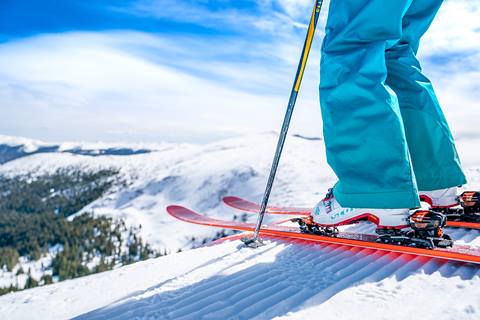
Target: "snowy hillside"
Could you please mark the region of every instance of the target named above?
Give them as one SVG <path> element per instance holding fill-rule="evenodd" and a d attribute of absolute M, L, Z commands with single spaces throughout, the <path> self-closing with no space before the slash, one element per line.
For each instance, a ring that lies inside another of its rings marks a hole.
<path fill-rule="evenodd" d="M 216 237 L 218 229 L 191 225 L 175 220 L 165 213 L 165 206 L 174 203 L 183 204 L 214 217 L 232 219 L 240 214 L 221 203 L 221 198 L 228 194 L 241 196 L 256 201 L 260 200 L 277 138 L 276 133 L 266 133 L 202 145 L 180 144 L 162 144 L 145 147 L 127 146 L 132 150 L 148 149 L 148 153 L 108 154 L 94 151 L 123 147 L 104 144 L 77 144 L 75 148 L 59 148 L 50 152 L 34 153 L 43 142 L 29 147 L 15 146 L 30 153 L 0 165 L 0 174 L 8 176 L 28 175 L 36 176 L 62 169 L 93 171 L 109 168 L 117 169 L 123 183 L 113 187 L 108 193 L 82 210 L 125 219 L 128 224 L 142 226 L 141 236 L 158 248 L 168 249 L 172 254 L 99 274 L 10 294 L 0 297 L 0 319 L 52 319 L 77 318 L 82 319 L 120 319 L 143 318 L 176 319 L 269 319 L 278 317 L 284 319 L 401 319 L 409 318 L 437 319 L 478 319 L 480 315 L 480 269 L 472 265 L 387 253 L 294 241 L 271 239 L 267 246 L 254 250 L 242 248 L 239 241 L 175 253 L 179 248 L 186 249 L 200 245 L 202 240 Z M 326 163 L 322 140 L 298 136 L 289 136 L 270 203 L 297 206 L 312 206 L 336 180 Z M 468 188 L 480 189 L 480 160 L 475 150 L 478 140 L 460 139 L 457 144 L 470 181 Z M 480 246 L 480 230 L 449 229 L 449 234 L 460 243 Z M 373 230 L 372 225 L 360 224 L 348 229 L 367 233 Z M 73 149 L 77 152 L 62 152 Z"/>
<path fill-rule="evenodd" d="M 271 239 L 265 246 L 255 250 L 242 247 L 240 241 L 235 241 L 175 254 L 138 263 L 112 271 L 0 297 L 0 319 L 64 319 L 68 318 L 83 319 L 320 319 L 328 320 L 367 319 L 390 319 L 475 320 L 480 318 L 480 269 L 471 265 L 453 263 L 394 253 L 374 252 L 370 250 L 353 249 L 347 250 L 343 246 L 312 244 L 299 241 L 289 242 L 279 239 Z"/>
<path fill-rule="evenodd" d="M 127 145 L 96 143 L 67 143 L 57 144 L 58 150 L 46 153 L 36 153 L 10 161 L 0 166 L 0 175 L 38 175 L 54 172 L 60 168 L 88 170 L 94 171 L 109 168 L 117 169 L 127 185 L 114 187 L 110 193 L 87 206 L 83 211 L 92 211 L 96 214 L 124 218 L 128 225 L 142 225 L 141 236 L 156 247 L 171 252 L 192 247 L 192 236 L 196 240 L 215 237 L 216 231 L 200 227 L 181 225 L 165 214 L 165 207 L 170 204 L 182 204 L 214 217 L 231 219 L 239 213 L 221 204 L 222 197 L 226 195 L 237 195 L 257 202 L 261 199 L 277 139 L 276 133 L 271 132 L 263 134 L 242 137 L 204 145 L 183 144 Z M 323 141 L 295 135 L 288 138 L 271 197 L 271 204 L 312 207 L 335 182 L 335 176 L 326 164 Z M 478 140 L 461 140 L 457 143 L 470 181 L 469 188 L 480 189 L 480 158 L 476 153 Z M 8 137 L 0 137 L 0 145 L 11 145 L 34 152 L 48 143 Z M 98 150 L 123 149 L 132 150 L 148 150 L 148 152 L 124 155 L 103 153 Z M 64 150 L 77 150 L 74 154 Z"/>
<path fill-rule="evenodd" d="M 221 201 L 223 196 L 231 194 L 242 196 L 258 201 L 262 194 L 272 155 L 277 134 L 271 133 L 264 134 L 239 138 L 206 145 L 166 145 L 150 146 L 150 152 L 125 156 L 115 155 L 106 155 L 94 156 L 61 152 L 31 154 L 6 163 L 0 166 L 0 174 L 11 175 L 22 175 L 29 174 L 38 175 L 54 172 L 61 168 L 88 170 L 98 170 L 108 168 L 118 169 L 126 183 L 127 187 L 119 187 L 87 207 L 83 210 L 123 218 L 127 223 L 133 225 L 142 225 L 142 237 L 159 248 L 174 252 L 180 248 L 184 249 L 191 247 L 191 238 L 214 237 L 216 232 L 203 228 L 179 225 L 163 213 L 167 204 L 180 203 L 193 207 L 210 215 L 230 218 L 239 213 L 222 206 Z M 334 181 L 331 172 L 323 165 L 325 161 L 322 151 L 322 142 L 293 136 L 287 144 L 285 158 L 282 163 L 272 196 L 272 202 L 309 206 L 320 198 Z"/>
<path fill-rule="evenodd" d="M 149 144 L 127 144 L 121 143 L 113 144 L 111 143 L 107 144 L 99 142 L 95 143 L 81 142 L 83 143 L 70 143 L 66 142 L 58 143 L 48 143 L 40 141 L 18 137 L 0 135 L 0 164 L 30 155 L 41 153 L 68 153 L 92 156 L 113 155 L 130 155 L 147 153 L 152 151 L 161 146 Z"/>

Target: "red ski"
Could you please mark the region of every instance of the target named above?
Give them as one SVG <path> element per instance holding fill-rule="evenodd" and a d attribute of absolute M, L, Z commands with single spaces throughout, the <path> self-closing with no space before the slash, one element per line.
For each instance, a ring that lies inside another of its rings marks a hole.
<path fill-rule="evenodd" d="M 374 242 L 378 236 L 353 233 L 340 232 L 334 237 L 314 235 L 299 232 L 298 228 L 275 225 L 263 225 L 260 234 L 266 236 L 274 236 L 287 238 L 342 245 L 353 247 L 368 248 L 385 251 L 403 253 L 442 259 L 480 264 L 480 248 L 461 245 L 455 245 L 451 248 L 444 248 L 427 249 Z M 210 218 L 197 213 L 187 208 L 177 205 L 167 206 L 167 212 L 172 216 L 185 222 L 196 224 L 243 231 L 254 231 L 255 225 L 251 223 L 246 223 L 230 221 L 226 221 Z"/>
<path fill-rule="evenodd" d="M 224 203 L 231 207 L 238 209 L 245 212 L 252 213 L 258 213 L 260 210 L 260 206 L 255 203 L 238 197 L 232 196 L 228 196 L 223 198 Z M 308 208 L 282 207 L 269 206 L 266 210 L 266 214 L 274 214 L 289 215 L 304 216 L 309 215 L 312 209 Z M 480 223 L 471 222 L 455 221 L 447 221 L 447 227 L 465 228 L 474 229 L 480 229 Z"/>

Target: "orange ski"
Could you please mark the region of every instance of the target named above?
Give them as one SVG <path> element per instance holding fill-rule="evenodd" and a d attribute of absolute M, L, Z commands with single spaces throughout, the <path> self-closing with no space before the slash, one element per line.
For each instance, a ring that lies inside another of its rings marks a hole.
<path fill-rule="evenodd" d="M 229 206 L 239 210 L 244 211 L 250 213 L 258 213 L 260 210 L 260 206 L 255 203 L 238 197 L 232 196 L 228 196 L 223 198 L 223 202 Z M 312 209 L 308 208 L 285 207 L 281 207 L 269 206 L 266 210 L 266 214 L 274 214 L 289 215 L 304 216 L 309 215 Z M 480 223 L 459 221 L 447 221 L 446 227 L 464 228 L 473 229 L 480 229 Z"/>
<path fill-rule="evenodd" d="M 364 234 L 341 232 L 335 237 L 322 236 L 303 233 L 299 232 L 298 228 L 275 225 L 263 225 L 259 234 L 266 236 L 275 236 L 293 239 L 307 240 L 316 242 L 343 245 L 350 247 L 368 248 L 385 251 L 403 253 L 442 259 L 480 264 L 480 248 L 476 247 L 461 245 L 455 245 L 451 248 L 442 249 L 444 248 L 426 249 L 375 242 L 377 236 Z M 225 221 L 207 217 L 197 213 L 187 208 L 177 205 L 167 206 L 167 212 L 175 218 L 189 223 L 243 231 L 254 231 L 255 225 L 251 223 L 247 223 L 230 221 Z"/>

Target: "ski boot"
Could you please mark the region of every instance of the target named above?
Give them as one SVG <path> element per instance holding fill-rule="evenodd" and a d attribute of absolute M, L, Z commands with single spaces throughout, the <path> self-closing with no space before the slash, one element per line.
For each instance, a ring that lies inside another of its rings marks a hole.
<path fill-rule="evenodd" d="M 450 188 L 432 191 L 420 191 L 420 200 L 429 204 L 431 210 L 445 214 L 449 221 L 480 222 L 480 192 L 472 191 L 464 191 L 461 195 L 457 196 L 457 187 Z"/>
<path fill-rule="evenodd" d="M 376 241 L 386 243 L 426 248 L 443 247 L 447 247 L 454 244 L 448 235 L 444 235 L 442 228 L 446 222 L 446 218 L 442 213 L 425 210 L 419 210 L 410 215 L 410 209 L 374 209 L 352 208 L 345 208 L 340 205 L 334 197 L 332 189 L 330 189 L 326 197 L 315 206 L 310 216 L 303 218 L 291 219 L 299 224 L 301 232 L 327 236 L 334 236 L 338 234 L 338 226 L 356 223 L 362 221 L 369 221 L 373 223 L 377 226 L 376 233 L 379 235 Z"/>
<path fill-rule="evenodd" d="M 442 209 L 455 207 L 459 205 L 457 191 L 457 187 L 450 188 L 442 189 L 430 191 L 419 191 L 419 196 L 421 201 L 428 203 L 431 209 Z"/>
<path fill-rule="evenodd" d="M 331 188 L 325 197 L 313 209 L 309 217 L 292 219 L 293 222 L 297 222 L 302 232 L 328 236 L 335 236 L 338 232 L 337 226 L 352 224 L 362 221 L 369 221 L 375 224 L 380 228 L 397 229 L 401 230 L 409 227 L 408 221 L 409 209 L 374 209 L 352 208 L 344 208 L 338 203 L 333 194 L 333 190 Z"/>

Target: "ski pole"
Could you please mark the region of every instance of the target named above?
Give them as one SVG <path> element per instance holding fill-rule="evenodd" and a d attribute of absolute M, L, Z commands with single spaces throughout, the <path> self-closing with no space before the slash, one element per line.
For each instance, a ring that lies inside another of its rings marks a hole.
<path fill-rule="evenodd" d="M 316 27 L 323 2 L 323 0 L 315 0 L 309 25 L 305 41 L 293 86 L 286 111 L 277 145 L 268 180 L 261 205 L 254 233 L 252 238 L 243 238 L 242 240 L 248 247 L 257 247 L 263 245 L 262 241 L 258 238 L 270 195 L 274 180 L 289 127 L 294 108 L 307 62 L 313 39 Z"/>

